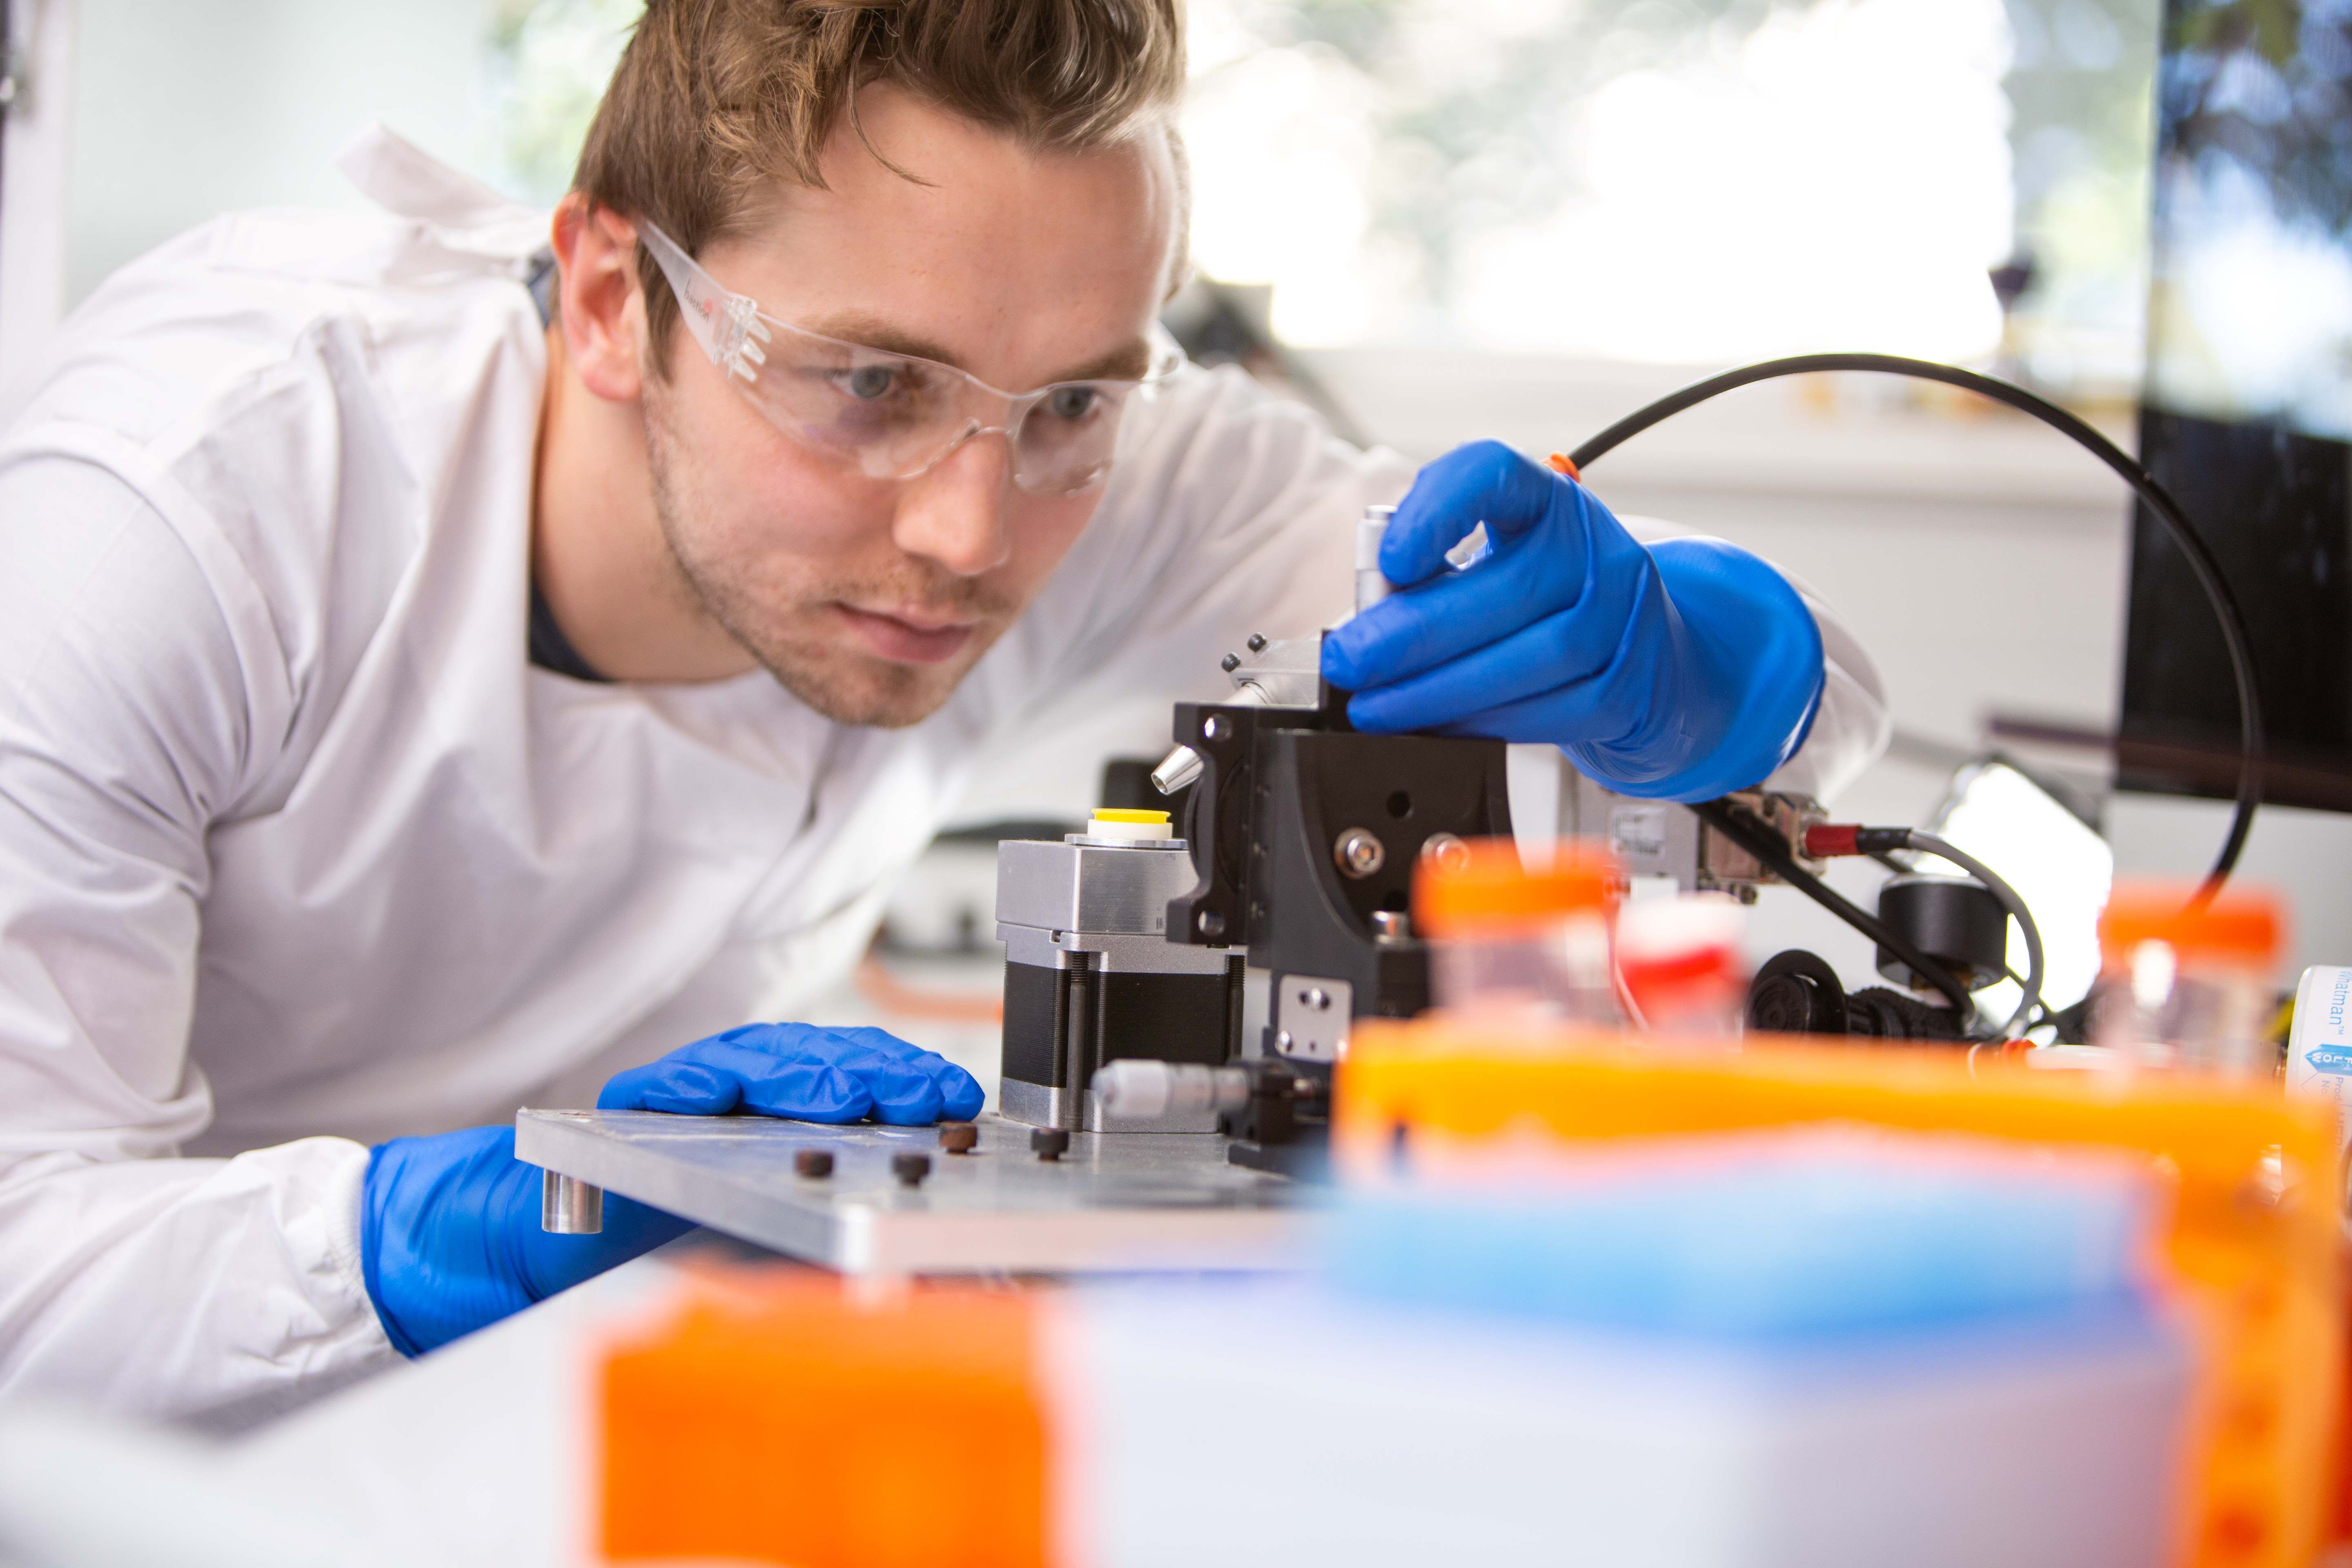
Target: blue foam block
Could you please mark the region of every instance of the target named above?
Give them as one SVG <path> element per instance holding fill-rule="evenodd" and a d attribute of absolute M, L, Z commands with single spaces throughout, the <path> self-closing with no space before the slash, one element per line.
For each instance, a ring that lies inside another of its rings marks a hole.
<path fill-rule="evenodd" d="M 1733 1338 L 1852 1333 L 2065 1309 L 2137 1296 L 2154 1208 L 2149 1182 L 2125 1161 L 2053 1162 L 2028 1154 L 1958 1160 L 1913 1152 L 1903 1141 L 1798 1140 L 1714 1159 L 1612 1160 L 1606 1170 L 1508 1187 L 1405 1187 L 1349 1194 L 1332 1215 L 1328 1270 L 1337 1288 L 1371 1300 L 1489 1310 L 1597 1325 Z"/>

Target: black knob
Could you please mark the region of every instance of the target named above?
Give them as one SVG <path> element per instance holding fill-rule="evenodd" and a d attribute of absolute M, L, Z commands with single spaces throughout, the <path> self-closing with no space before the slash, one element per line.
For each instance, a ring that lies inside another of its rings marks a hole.
<path fill-rule="evenodd" d="M 964 1121 L 950 1121 L 941 1123 L 939 1130 L 939 1142 L 941 1149 L 950 1153 L 970 1153 L 975 1149 L 978 1142 L 978 1132 L 975 1124 Z"/>
<path fill-rule="evenodd" d="M 795 1173 L 803 1177 L 815 1179 L 828 1178 L 834 1172 L 835 1157 L 830 1151 L 813 1148 L 803 1148 L 795 1152 L 793 1165 Z"/>
<path fill-rule="evenodd" d="M 930 1171 L 931 1161 L 929 1155 L 921 1152 L 903 1152 L 893 1155 L 891 1162 L 891 1172 L 901 1185 L 910 1188 L 919 1186 Z"/>
<path fill-rule="evenodd" d="M 1031 1147 L 1040 1160 L 1051 1162 L 1058 1160 L 1069 1148 L 1071 1140 L 1068 1131 L 1056 1128 L 1041 1128 L 1034 1131 L 1030 1139 Z"/>

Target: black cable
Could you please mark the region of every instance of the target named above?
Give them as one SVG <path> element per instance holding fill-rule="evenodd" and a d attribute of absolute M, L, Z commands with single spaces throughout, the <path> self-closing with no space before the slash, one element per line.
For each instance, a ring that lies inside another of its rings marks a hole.
<path fill-rule="evenodd" d="M 1974 1004 L 1967 989 L 1938 963 L 1919 950 L 1905 937 L 1839 895 L 1799 863 L 1783 840 L 1768 826 L 1726 798 L 1693 804 L 1689 808 L 1707 824 L 1830 911 L 1900 958 L 1916 974 L 1946 996 L 1956 1008 L 1964 1033 L 1969 1033 L 1977 1017 Z"/>
<path fill-rule="evenodd" d="M 2210 551 L 2177 503 L 2143 467 L 2079 417 L 2021 387 L 1958 367 L 1899 356 L 1868 353 L 1823 353 L 1776 359 L 1737 369 L 1693 384 L 1657 401 L 1617 422 L 1568 455 L 1579 472 L 1633 436 L 1721 393 L 1785 375 L 1837 371 L 1875 372 L 1914 377 L 1968 389 L 2031 416 L 2074 439 L 2123 479 L 2149 507 L 2185 556 L 2212 607 L 2229 654 L 2240 709 L 2241 749 L 2240 769 L 2231 828 L 2214 865 L 2192 902 L 2192 909 L 2210 900 L 2237 864 L 2261 800 L 2263 746 L 2263 725 L 2244 620 Z"/>

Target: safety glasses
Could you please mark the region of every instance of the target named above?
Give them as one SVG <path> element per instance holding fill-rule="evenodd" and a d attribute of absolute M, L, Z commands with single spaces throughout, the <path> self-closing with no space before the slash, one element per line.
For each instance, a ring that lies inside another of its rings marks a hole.
<path fill-rule="evenodd" d="M 638 234 L 675 290 L 688 329 L 705 353 L 777 428 L 803 447 L 876 479 L 902 479 L 922 474 L 975 436 L 1002 432 L 1012 448 L 1013 482 L 1029 493 L 1068 496 L 1101 484 L 1111 465 L 1120 419 L 1130 398 L 1150 395 L 1181 363 L 1181 350 L 1157 332 L 1151 371 L 1143 380 L 1068 381 L 1021 394 L 1004 393 L 953 366 L 917 356 L 886 352 L 807 331 L 762 313 L 752 299 L 726 290 L 657 226 L 640 221 Z"/>

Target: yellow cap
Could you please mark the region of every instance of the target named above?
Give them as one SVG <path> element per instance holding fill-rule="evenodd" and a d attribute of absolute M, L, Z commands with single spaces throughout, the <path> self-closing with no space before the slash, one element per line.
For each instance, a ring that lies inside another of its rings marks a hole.
<path fill-rule="evenodd" d="M 1092 812 L 1093 819 L 1098 821 L 1143 825 L 1165 825 L 1171 822 L 1171 815 L 1164 811 L 1100 808 Z"/>

